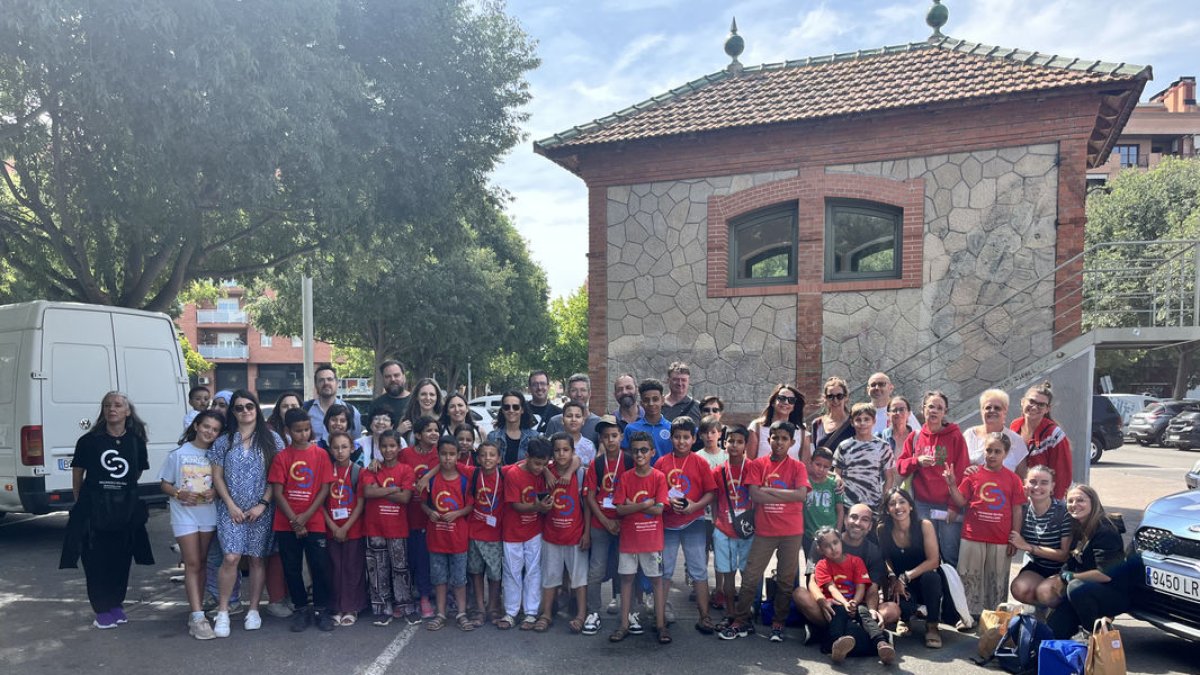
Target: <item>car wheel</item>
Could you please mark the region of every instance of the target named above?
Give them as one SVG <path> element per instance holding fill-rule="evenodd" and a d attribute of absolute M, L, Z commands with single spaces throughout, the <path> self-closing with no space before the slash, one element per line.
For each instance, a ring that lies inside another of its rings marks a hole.
<path fill-rule="evenodd" d="M 1137 440 L 1138 444 L 1144 447 L 1148 447 L 1150 445 L 1150 441 L 1141 437 L 1137 437 Z"/>
<path fill-rule="evenodd" d="M 1089 458 L 1092 465 L 1099 463 L 1104 451 L 1103 445 L 1097 439 L 1093 437 L 1090 443 L 1090 453 Z"/>

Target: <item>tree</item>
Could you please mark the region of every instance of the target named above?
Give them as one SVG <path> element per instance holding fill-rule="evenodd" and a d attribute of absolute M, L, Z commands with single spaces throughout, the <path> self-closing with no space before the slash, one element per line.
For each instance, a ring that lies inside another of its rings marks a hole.
<path fill-rule="evenodd" d="M 184 359 L 186 369 L 189 377 L 196 377 L 201 374 L 212 370 L 213 366 L 202 357 L 191 345 L 182 332 L 176 331 L 178 340 Z"/>
<path fill-rule="evenodd" d="M 497 3 L 462 0 L 111 0 L 9 0 L 0 18 L 0 255 L 24 285 L 6 284 L 6 292 L 166 311 L 192 279 L 235 278 L 245 284 L 282 265 L 322 251 L 347 251 L 349 242 L 367 240 L 386 226 L 413 216 L 443 213 L 460 192 L 476 189 L 503 153 L 520 139 L 521 105 L 529 99 L 523 73 L 536 65 L 528 39 Z"/>
<path fill-rule="evenodd" d="M 1122 171 L 1102 190 L 1090 192 L 1087 204 L 1088 223 L 1085 237 L 1089 248 L 1085 261 L 1087 269 L 1133 270 L 1127 273 L 1113 272 L 1089 277 L 1086 294 L 1096 302 L 1084 316 L 1086 327 L 1136 325 L 1147 318 L 1147 314 L 1137 315 L 1133 311 L 1153 312 L 1156 322 L 1166 321 L 1168 311 L 1179 312 L 1178 297 L 1191 297 L 1196 274 L 1194 251 L 1188 249 L 1183 259 L 1176 258 L 1164 264 L 1161 259 L 1184 250 L 1179 245 L 1148 244 L 1131 247 L 1090 247 L 1097 244 L 1122 241 L 1145 242 L 1200 239 L 1200 160 L 1165 157 L 1159 165 L 1148 171 Z M 1190 343 L 1176 348 L 1174 395 L 1180 397 L 1197 381 L 1190 363 L 1196 344 Z M 1150 297 L 1140 305 L 1133 301 L 1148 293 Z M 1179 275 L 1180 265 L 1189 273 Z"/>
<path fill-rule="evenodd" d="M 588 371 L 588 292 L 585 284 L 565 298 L 559 297 L 551 301 L 550 314 L 554 326 L 553 339 L 548 343 L 543 355 L 543 367 L 553 380 L 565 381 L 571 374 Z"/>

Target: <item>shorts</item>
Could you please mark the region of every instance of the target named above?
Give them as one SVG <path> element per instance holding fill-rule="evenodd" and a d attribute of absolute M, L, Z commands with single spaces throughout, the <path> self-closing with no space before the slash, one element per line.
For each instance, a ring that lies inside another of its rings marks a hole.
<path fill-rule="evenodd" d="M 502 542 L 493 542 L 470 540 L 467 555 L 467 573 L 471 575 L 485 574 L 489 581 L 500 581 L 502 577 L 503 547 Z"/>
<path fill-rule="evenodd" d="M 632 575 L 637 573 L 640 568 L 643 575 L 648 578 L 658 578 L 663 576 L 662 552 L 656 552 L 632 553 L 619 552 L 618 573 L 622 575 Z"/>
<path fill-rule="evenodd" d="M 715 571 L 721 573 L 731 573 L 739 571 L 745 571 L 751 546 L 753 539 L 742 539 L 735 537 L 730 537 L 719 529 L 714 532 L 713 538 Z"/>
<path fill-rule="evenodd" d="M 707 537 L 705 523 L 699 519 L 681 529 L 674 530 L 668 529 L 664 533 L 663 572 L 668 578 L 673 576 L 680 546 L 682 546 L 687 576 L 694 582 L 708 582 L 707 561 Z"/>
<path fill-rule="evenodd" d="M 201 532 L 206 532 L 208 533 L 215 532 L 215 525 L 200 525 L 193 523 L 183 523 L 178 525 L 172 524 L 173 536 L 177 538 Z"/>
<path fill-rule="evenodd" d="M 569 576 L 572 589 L 579 588 L 587 585 L 588 567 L 589 560 L 588 553 L 580 549 L 578 545 L 558 545 L 543 541 L 541 557 L 541 585 L 543 589 L 555 588 L 562 585 L 564 568 Z"/>
<path fill-rule="evenodd" d="M 1018 572 L 1018 574 L 1028 571 L 1035 573 L 1045 578 L 1055 577 L 1059 575 L 1061 568 L 1053 568 L 1044 566 L 1033 560 L 1029 560 L 1027 556 L 1027 561 Z"/>
<path fill-rule="evenodd" d="M 430 581 L 435 586 L 448 584 L 453 587 L 465 587 L 467 582 L 466 577 L 466 570 L 467 552 L 451 554 L 429 552 L 430 566 Z"/>

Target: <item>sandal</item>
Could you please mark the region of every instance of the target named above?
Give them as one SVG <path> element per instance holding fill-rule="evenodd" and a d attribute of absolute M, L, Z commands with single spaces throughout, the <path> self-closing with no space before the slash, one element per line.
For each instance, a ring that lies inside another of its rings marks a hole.
<path fill-rule="evenodd" d="M 356 623 L 357 615 L 352 613 L 343 615 L 340 625 L 348 627 L 348 626 L 352 626 Z"/>
<path fill-rule="evenodd" d="M 571 633 L 576 634 L 582 633 L 584 622 L 583 620 L 576 618 L 570 621 L 568 625 Z"/>
<path fill-rule="evenodd" d="M 630 631 L 626 628 L 620 628 L 610 634 L 609 639 L 610 642 L 618 642 L 622 641 L 630 635 Z"/>
<path fill-rule="evenodd" d="M 437 631 L 442 629 L 446 624 L 446 617 L 441 614 L 436 614 L 426 625 L 426 629 L 430 631 Z"/>
<path fill-rule="evenodd" d="M 658 635 L 657 639 L 659 644 L 669 644 L 673 641 L 668 628 L 664 626 L 664 627 L 658 630 Z"/>
<path fill-rule="evenodd" d="M 715 632 L 716 628 L 710 616 L 705 615 L 699 619 L 699 620 L 695 625 L 695 629 L 703 634 L 709 635 Z"/>
<path fill-rule="evenodd" d="M 456 615 L 455 620 L 460 630 L 467 632 L 475 630 L 476 626 L 474 622 L 469 619 L 467 613 L 460 613 Z"/>
<path fill-rule="evenodd" d="M 528 631 L 533 629 L 537 620 L 537 619 L 531 616 L 527 615 L 523 618 L 518 630 Z"/>
<path fill-rule="evenodd" d="M 936 629 L 926 633 L 925 640 L 925 647 L 933 649 L 937 649 L 943 646 L 941 637 L 939 632 Z"/>
<path fill-rule="evenodd" d="M 539 633 L 546 633 L 553 624 L 553 620 L 551 616 L 543 615 L 538 617 L 532 628 L 533 631 Z"/>
<path fill-rule="evenodd" d="M 469 613 L 469 619 L 472 625 L 477 628 L 484 625 L 484 611 L 476 610 Z"/>
<path fill-rule="evenodd" d="M 493 623 L 499 630 L 511 630 L 515 625 L 515 618 L 509 615 L 506 615 L 501 618 L 494 621 Z"/>

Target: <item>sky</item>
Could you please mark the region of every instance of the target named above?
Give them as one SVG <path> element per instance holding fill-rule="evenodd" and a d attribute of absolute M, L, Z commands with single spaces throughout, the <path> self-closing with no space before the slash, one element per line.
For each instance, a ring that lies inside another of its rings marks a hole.
<path fill-rule="evenodd" d="M 527 75 L 531 90 L 525 141 L 510 152 L 493 176 L 493 184 L 512 195 L 506 210 L 530 245 L 532 256 L 546 271 L 552 297 L 566 296 L 582 285 L 586 277 L 587 225 L 586 187 L 580 178 L 532 151 L 533 142 L 622 109 L 724 67 L 730 62 L 722 48 L 733 17 L 747 46 L 739 61 L 751 65 L 925 40 L 932 31 L 924 22 L 928 0 L 508 0 L 507 11 L 537 43 L 541 66 Z M 1183 75 L 1200 75 L 1200 0 L 943 0 L 950 12 L 943 34 L 970 41 L 1081 58 L 1152 66 L 1154 78 L 1145 88 L 1144 99 Z"/>

